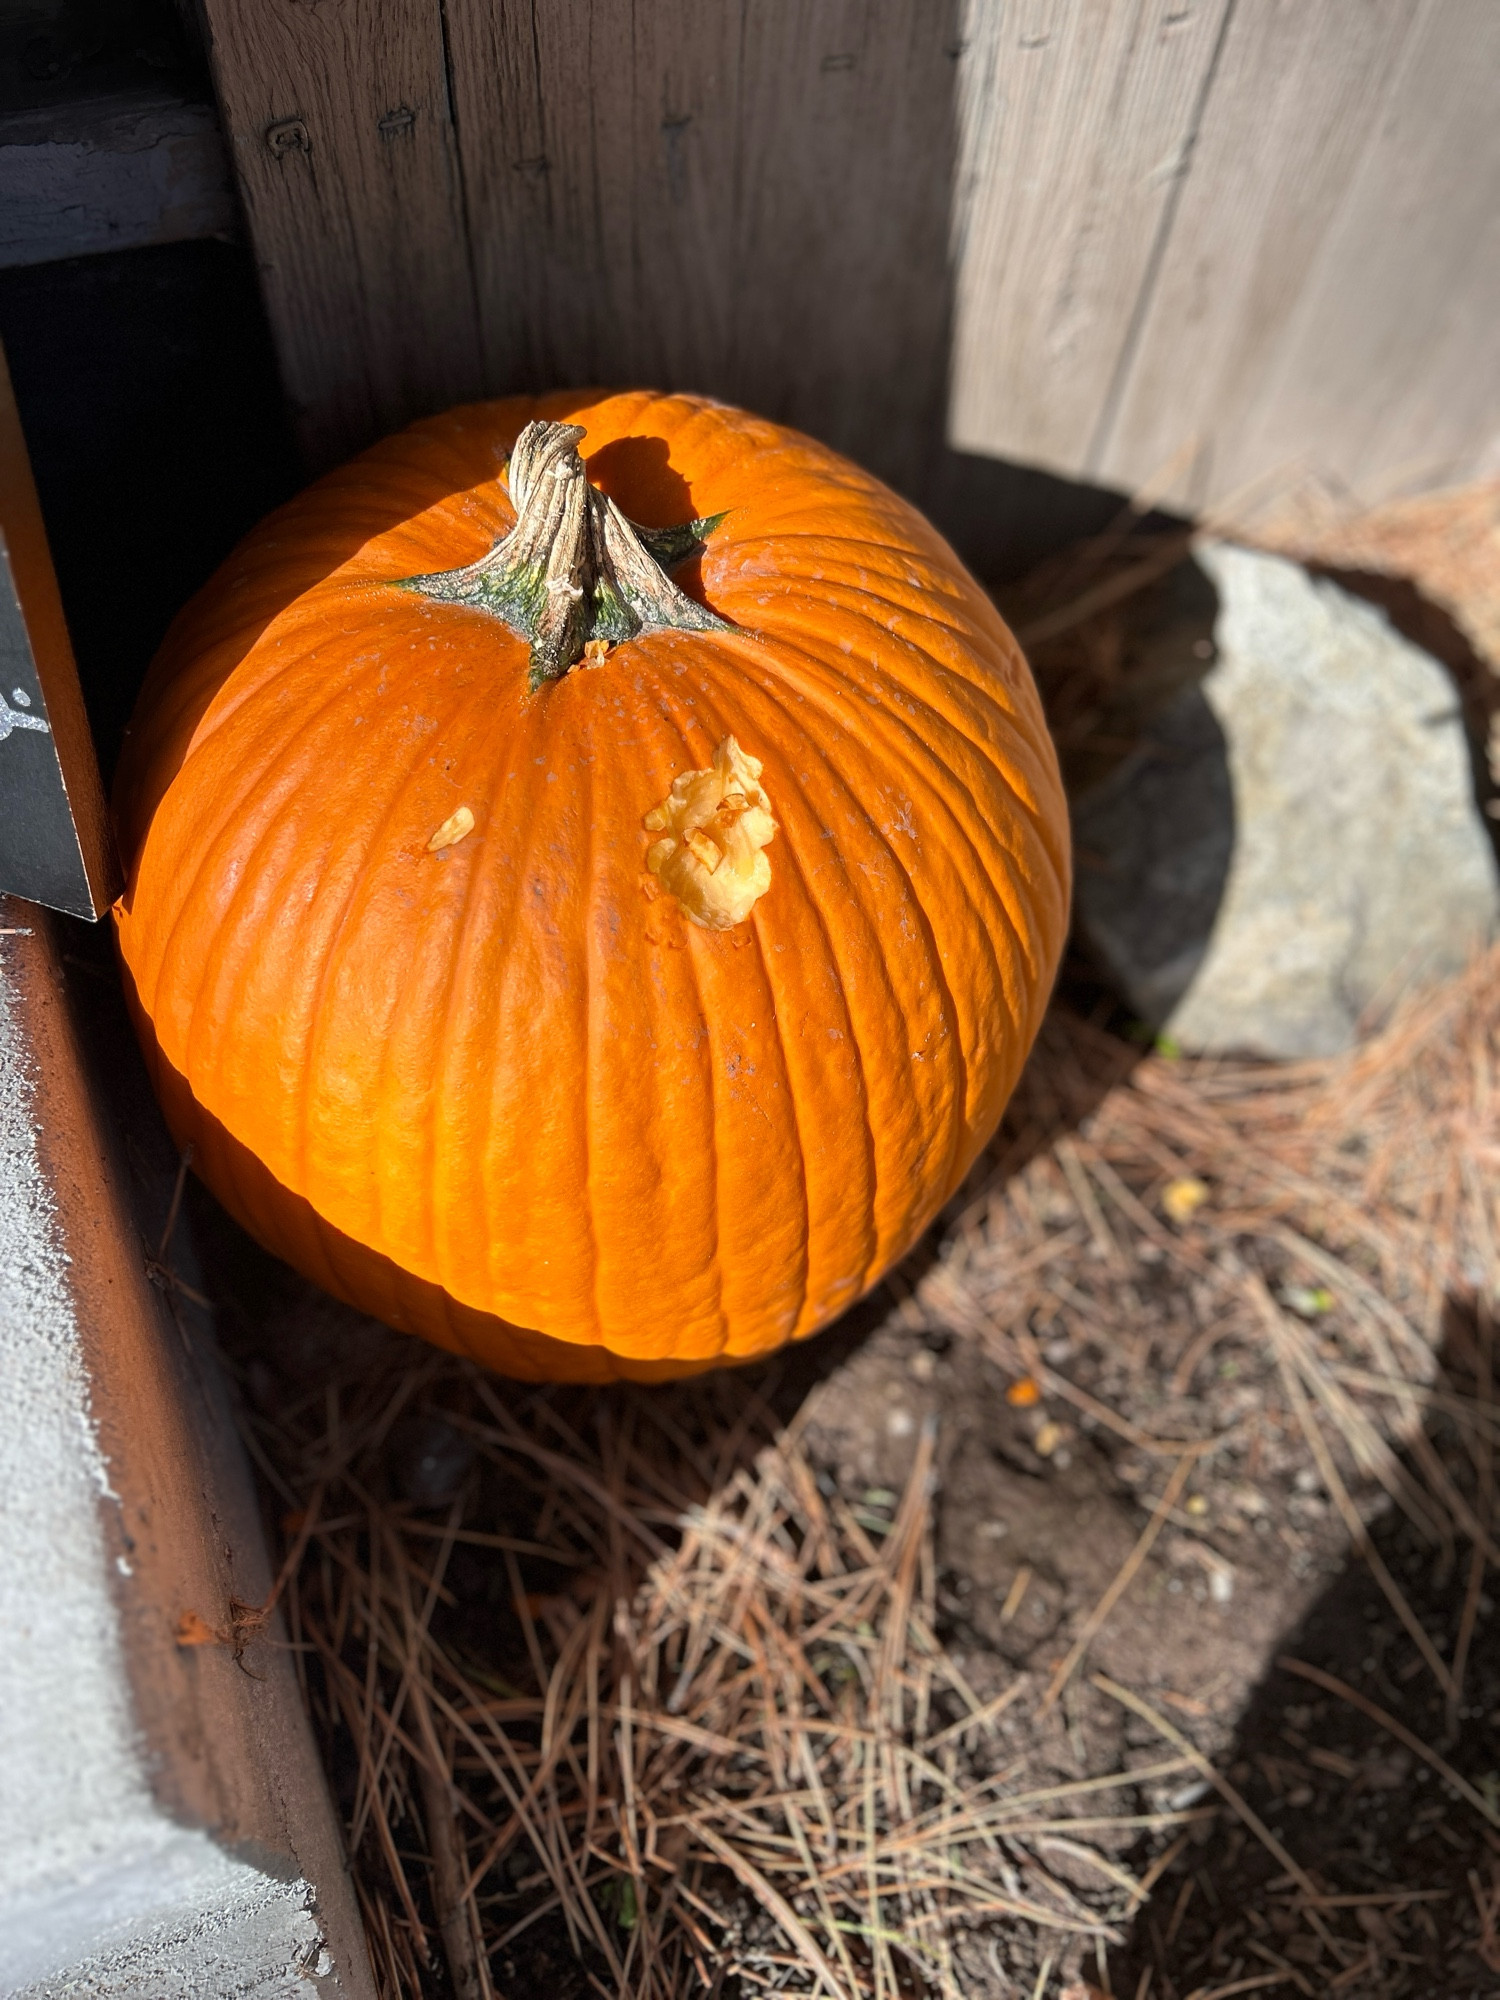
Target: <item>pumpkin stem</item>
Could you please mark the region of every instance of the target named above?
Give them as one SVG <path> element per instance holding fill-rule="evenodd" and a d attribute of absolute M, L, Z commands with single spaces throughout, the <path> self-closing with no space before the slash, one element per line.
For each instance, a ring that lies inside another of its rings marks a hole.
<path fill-rule="evenodd" d="M 530 689 L 562 677 L 594 647 L 605 648 L 650 630 L 728 631 L 726 622 L 679 590 L 665 571 L 695 552 L 723 516 L 704 517 L 671 529 L 648 530 L 631 523 L 610 498 L 589 484 L 578 447 L 586 432 L 575 425 L 534 420 L 518 436 L 509 461 L 508 480 L 516 524 L 480 561 L 466 567 L 406 579 L 402 585 L 435 600 L 471 605 L 499 617 L 530 645 Z"/>

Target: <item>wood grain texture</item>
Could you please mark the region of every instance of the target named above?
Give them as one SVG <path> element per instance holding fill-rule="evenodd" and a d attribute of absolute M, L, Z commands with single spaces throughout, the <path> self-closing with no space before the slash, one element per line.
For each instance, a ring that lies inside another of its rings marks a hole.
<path fill-rule="evenodd" d="M 300 4 L 300 0 L 204 0 L 211 61 L 286 385 L 307 457 L 314 466 L 328 464 L 420 413 L 480 393 L 482 379 L 461 184 L 448 97 L 442 19 L 437 0 L 338 0 L 338 4 Z"/>
<path fill-rule="evenodd" d="M 1152 9 L 1138 0 L 1062 0 L 1029 13 L 976 0 L 965 84 L 952 433 L 956 442 L 1129 490 L 1151 489 L 1187 508 L 1255 509 L 1307 479 L 1360 504 L 1494 470 L 1500 432 L 1500 11 L 1486 0 L 1324 0 L 1312 7 L 1261 0 Z"/>
<path fill-rule="evenodd" d="M 311 460 L 321 465 L 415 415 L 475 394 L 593 383 L 680 385 L 742 403 L 826 439 L 931 505 L 954 485 L 943 444 L 1132 490 L 1159 482 L 1178 503 L 1203 506 L 1304 473 L 1370 497 L 1491 467 L 1500 420 L 1496 342 L 1500 195 L 1500 11 L 1491 0 L 729 0 L 336 0 L 206 0 L 219 88 L 288 385 Z"/>
<path fill-rule="evenodd" d="M 0 269 L 56 259 L 233 233 L 239 220 L 232 178 L 213 107 L 160 92 L 134 91 L 14 113 L 0 118 Z"/>
<path fill-rule="evenodd" d="M 1109 401 L 1163 230 L 1169 224 L 1230 0 L 1026 0 L 1018 7 L 968 0 L 959 101 L 960 160 L 954 226 L 957 286 L 950 435 L 961 448 L 990 449 L 1075 471 L 1086 464 L 1101 411 Z"/>
<path fill-rule="evenodd" d="M 524 0 L 448 0 L 447 20 L 488 381 L 495 390 L 568 382 L 657 383 L 710 392 L 808 429 L 910 487 L 940 430 L 947 320 L 947 232 L 956 36 L 953 0 L 768 0 L 732 6 L 599 0 L 585 10 Z"/>
<path fill-rule="evenodd" d="M 1250 479 L 1274 477 L 1276 464 L 1244 448 L 1278 382 L 1290 389 L 1282 364 L 1288 331 L 1311 307 L 1342 206 L 1362 169 L 1391 142 L 1383 118 L 1421 7 L 1410 0 L 1324 0 L 1317 7 L 1241 4 L 1236 10 L 1171 232 L 1114 409 L 1103 410 L 1087 469 L 1129 486 L 1175 465 L 1169 491 L 1191 505 L 1223 500 Z M 1365 269 L 1361 307 L 1398 320 L 1413 309 L 1401 258 L 1388 245 Z M 1328 453 L 1347 404 L 1375 393 L 1376 411 L 1395 383 L 1343 380 L 1295 444 Z M 1450 11 L 1476 12 L 1461 0 L 1445 0 Z M 1402 174 L 1407 165 L 1398 153 L 1387 166 Z"/>
<path fill-rule="evenodd" d="M 1500 473 L 1500 7 L 1428 0 L 1402 43 L 1366 146 L 1262 375 L 1256 397 L 1245 397 L 1223 434 L 1215 485 L 1225 492 L 1248 480 L 1299 467 L 1367 506 L 1399 494 Z"/>

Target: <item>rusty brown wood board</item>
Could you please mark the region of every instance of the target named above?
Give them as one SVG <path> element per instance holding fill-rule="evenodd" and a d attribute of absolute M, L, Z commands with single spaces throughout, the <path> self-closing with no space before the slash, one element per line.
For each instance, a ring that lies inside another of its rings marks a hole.
<path fill-rule="evenodd" d="M 626 4 L 626 0 L 204 0 L 216 81 L 289 391 L 311 463 L 328 464 L 410 417 L 464 397 L 571 383 L 656 383 L 722 394 L 819 433 L 920 494 L 945 443 L 1203 507 L 1308 476 L 1368 500 L 1492 470 L 1500 421 L 1500 8 L 1474 0 L 776 0 Z"/>

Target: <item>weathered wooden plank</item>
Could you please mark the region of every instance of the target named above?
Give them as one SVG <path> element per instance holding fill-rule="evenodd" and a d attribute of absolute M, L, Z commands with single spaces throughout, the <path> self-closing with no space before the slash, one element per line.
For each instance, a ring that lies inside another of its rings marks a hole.
<path fill-rule="evenodd" d="M 941 494 L 942 441 L 1131 489 L 1167 479 L 1170 498 L 1202 506 L 1310 457 L 1323 478 L 1371 491 L 1479 470 L 1493 429 L 1500 136 L 1493 100 L 1500 8 L 1473 0 L 801 0 L 540 3 L 536 0 L 207 0 L 221 95 L 288 383 L 312 457 L 324 462 L 411 415 L 477 392 L 595 381 L 688 386 L 744 402 L 830 439 L 922 498 Z"/>
<path fill-rule="evenodd" d="M 971 0 L 962 93 L 952 436 L 957 443 L 1133 490 L 1149 485 L 1186 507 L 1262 504 L 1306 476 L 1365 500 L 1493 470 L 1500 447 L 1500 11 L 1488 0 L 1349 0 L 1153 8 L 1143 0 L 1036 0 L 1017 8 Z"/>
<path fill-rule="evenodd" d="M 948 233 L 956 158 L 955 75 L 961 52 L 956 6 L 921 0 L 838 6 L 784 4 L 747 9 L 746 57 L 736 171 L 742 187 L 736 266 L 745 274 L 737 309 L 737 394 L 752 407 L 766 407 L 837 445 L 919 498 L 924 498 L 942 442 L 952 301 Z"/>
<path fill-rule="evenodd" d="M 1221 481 L 1226 488 L 1269 469 L 1294 466 L 1367 505 L 1403 492 L 1500 473 L 1500 8 L 1483 0 L 1428 0 L 1403 46 L 1358 169 L 1264 375 L 1259 393 L 1225 432 Z"/>
<path fill-rule="evenodd" d="M 289 0 L 204 0 L 214 78 L 250 226 L 284 378 L 308 458 L 326 465 L 417 414 L 478 393 L 483 379 L 456 146 L 448 101 L 442 15 L 437 0 L 339 0 L 339 4 L 289 4 Z"/>
<path fill-rule="evenodd" d="M 742 7 L 598 0 L 588 8 L 535 7 L 520 0 L 448 0 L 447 24 L 488 379 L 495 388 L 600 380 L 691 387 L 745 402 L 818 433 L 911 485 L 939 427 L 948 314 L 947 225 L 953 154 L 953 0 L 764 0 Z"/>
<path fill-rule="evenodd" d="M 1116 379 L 1189 158 L 1200 109 L 1214 69 L 1230 0 L 1026 0 L 1018 7 L 968 0 L 959 96 L 960 158 L 953 225 L 957 283 L 950 437 L 961 449 L 1010 455 L 1076 472 L 1084 467 Z"/>
<path fill-rule="evenodd" d="M 1226 439 L 1261 388 L 1268 360 L 1317 262 L 1338 206 L 1372 137 L 1375 116 L 1413 22 L 1415 0 L 1326 0 L 1317 7 L 1250 6 L 1236 9 L 1156 280 L 1141 313 L 1113 406 L 1103 411 L 1087 469 L 1130 486 L 1173 466 L 1172 496 L 1197 506 L 1230 493 Z"/>
<path fill-rule="evenodd" d="M 210 104 L 188 102 L 161 92 L 135 91 L 7 114 L 0 121 L 0 269 L 63 258 L 233 233 L 238 224 L 238 205 L 216 113 Z"/>

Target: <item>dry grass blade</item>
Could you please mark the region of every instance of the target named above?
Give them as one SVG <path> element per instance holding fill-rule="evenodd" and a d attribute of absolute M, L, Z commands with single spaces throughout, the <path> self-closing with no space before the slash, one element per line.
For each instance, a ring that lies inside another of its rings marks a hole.
<path fill-rule="evenodd" d="M 767 1909 L 798 1948 L 822 1988 L 835 2000 L 843 2000 L 848 1990 L 816 1943 L 811 1934 L 786 1901 L 734 1846 L 701 1821 L 695 1828 L 696 1835 L 751 1891 L 758 1901 Z"/>
<path fill-rule="evenodd" d="M 1282 1317 L 1262 1285 L 1252 1281 L 1251 1294 L 1272 1338 L 1287 1395 L 1309 1445 L 1325 1487 L 1347 1525 L 1352 1540 L 1440 1686 L 1451 1696 L 1455 1686 L 1451 1670 L 1438 1654 L 1430 1638 L 1371 1541 L 1363 1519 L 1355 1507 L 1301 1386 Z"/>
<path fill-rule="evenodd" d="M 1470 1437 L 1477 1473 L 1477 1525 L 1484 1533 L 1475 1534 L 1458 1634 L 1455 1642 L 1448 1716 L 1449 1735 L 1457 1738 L 1462 1693 L 1467 1671 L 1469 1653 L 1477 1623 L 1488 1554 L 1485 1538 L 1494 1520 L 1494 1440 L 1491 1431 L 1475 1427 Z M 1487 1416 L 1493 1411 L 1494 1325 L 1488 1301 L 1481 1297 L 1477 1303 L 1477 1408 Z"/>
<path fill-rule="evenodd" d="M 1133 1550 L 1087 1619 L 1069 1651 L 1055 1673 L 1044 1694 L 1039 1712 L 1044 1713 L 1053 1706 L 1097 1635 L 1139 1571 L 1156 1539 L 1179 1500 L 1196 1461 L 1196 1454 L 1184 1454 L 1171 1476 Z"/>
<path fill-rule="evenodd" d="M 522 1443 L 517 1411 L 495 1426 L 474 1414 L 495 1392 L 455 1364 L 442 1435 L 478 1447 L 443 1527 L 374 1494 L 366 1451 L 391 1430 L 376 1381 L 350 1385 L 315 1454 L 326 1505 L 299 1522 L 298 1619 L 317 1646 L 334 1719 L 355 1741 L 352 1836 L 401 1915 L 382 1905 L 380 1959 L 393 1994 L 415 1993 L 439 1938 L 455 1993 L 481 2000 L 504 1983 L 491 1961 L 558 1927 L 601 1989 L 624 2000 L 676 2000 L 685 1985 L 802 1971 L 806 1987 L 845 2000 L 923 1992 L 960 2000 L 953 1938 L 986 1922 L 1022 1922 L 1057 1935 L 1116 1937 L 1104 1914 L 1137 1880 L 1104 1858 L 1092 1902 L 1057 1883 L 1040 1858 L 1074 1823 L 1036 1818 L 1042 1799 L 1089 1789 L 1089 1781 L 1037 1791 L 954 1768 L 954 1737 L 983 1740 L 1015 1696 L 979 1703 L 931 1630 L 934 1429 L 919 1435 L 906 1488 L 873 1538 L 836 1495 L 826 1502 L 794 1431 L 768 1438 L 716 1487 L 705 1487 L 695 1450 L 666 1459 L 634 1393 L 541 1401 Z M 509 1641 L 482 1666 L 462 1639 L 453 1566 L 463 1550 L 501 1576 Z M 626 1526 L 632 1512 L 659 1521 L 674 1500 L 676 1547 Z M 529 1587 L 526 1550 L 545 1551 L 556 1581 L 548 1591 Z M 568 1437 L 572 1457 L 538 1439 L 542 1424 Z M 1089 1829 L 1134 1824 L 1129 1813 L 1089 1820 Z M 407 1861 L 415 1839 L 426 1844 L 428 1870 Z M 513 1858 L 530 1871 L 514 1889 Z"/>
<path fill-rule="evenodd" d="M 1295 1974 L 1288 1970 L 1254 1975 L 1227 1983 L 1197 1988 L 1188 1996 L 1188 2000 L 1230 2000 L 1235 1996 L 1268 1989 L 1294 1980 Z"/>
<path fill-rule="evenodd" d="M 1337 1678 L 1314 1666 L 1288 1656 L 1280 1656 L 1277 1662 L 1278 1667 L 1316 1685 L 1359 1710 L 1420 1758 L 1493 1827 L 1500 1831 L 1500 1811 L 1455 1771 L 1450 1764 L 1412 1732 L 1367 1697 Z"/>
<path fill-rule="evenodd" d="M 1091 1676 L 1095 1685 L 1112 1699 L 1131 1709 L 1177 1749 L 1221 1795 L 1249 1830 L 1308 1897 L 1317 1897 L 1316 1885 L 1249 1805 L 1242 1795 L 1182 1733 L 1140 1696 L 1100 1674 Z"/>

